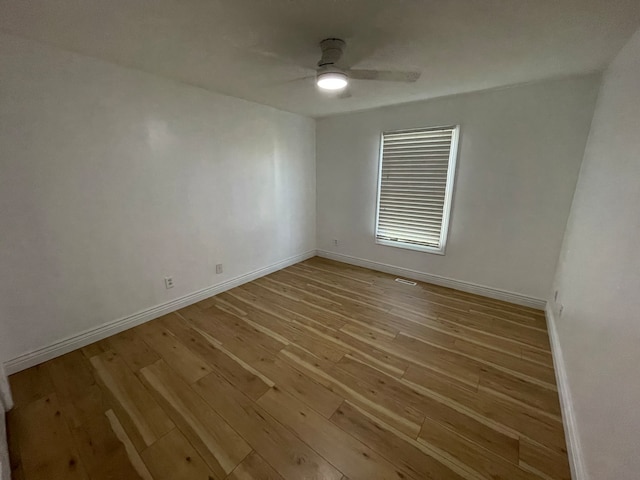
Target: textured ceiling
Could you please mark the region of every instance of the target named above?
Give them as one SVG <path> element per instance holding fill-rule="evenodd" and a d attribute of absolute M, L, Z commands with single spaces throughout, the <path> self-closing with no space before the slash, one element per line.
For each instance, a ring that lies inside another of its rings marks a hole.
<path fill-rule="evenodd" d="M 219 92 L 311 116 L 319 116 L 598 70 L 604 68 L 640 24 L 640 0 L 195 0 L 0 0 L 0 30 Z M 370 81 L 353 81 L 351 99 L 338 99 L 317 91 L 312 80 L 294 80 L 311 74 L 319 56 L 318 41 L 330 35 L 347 39 L 346 65 L 359 68 L 417 70 L 423 73 L 418 82 L 410 85 Z"/>

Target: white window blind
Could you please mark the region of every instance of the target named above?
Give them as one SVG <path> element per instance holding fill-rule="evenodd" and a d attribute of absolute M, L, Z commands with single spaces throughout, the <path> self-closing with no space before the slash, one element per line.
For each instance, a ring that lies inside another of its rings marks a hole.
<path fill-rule="evenodd" d="M 459 126 L 427 128 L 387 132 L 382 135 L 376 230 L 376 242 L 382 244 L 444 254 L 453 187 Z"/>

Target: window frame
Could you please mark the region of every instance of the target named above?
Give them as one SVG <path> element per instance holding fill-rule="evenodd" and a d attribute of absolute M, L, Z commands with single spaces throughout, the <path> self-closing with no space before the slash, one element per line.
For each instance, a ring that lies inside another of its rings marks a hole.
<path fill-rule="evenodd" d="M 377 192 L 375 215 L 375 226 L 374 235 L 375 243 L 381 245 L 441 255 L 445 255 L 453 200 L 457 159 L 460 131 L 460 124 L 455 125 L 433 126 L 396 130 L 385 130 L 380 133 L 379 156 Z M 442 219 L 442 224 L 440 234 L 439 247 L 412 244 L 397 241 L 378 238 L 378 226 L 379 222 L 382 179 L 384 144 L 384 138 L 386 134 L 405 133 L 417 132 L 427 130 L 450 129 L 452 129 L 452 136 L 448 163 Z"/>

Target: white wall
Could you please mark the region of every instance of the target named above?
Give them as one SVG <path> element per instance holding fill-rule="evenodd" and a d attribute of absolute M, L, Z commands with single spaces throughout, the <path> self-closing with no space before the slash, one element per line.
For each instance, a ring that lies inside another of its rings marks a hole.
<path fill-rule="evenodd" d="M 496 90 L 467 94 L 325 118 L 317 121 L 317 189 L 318 249 L 429 273 L 540 299 L 546 298 L 550 288 L 592 116 L 599 80 L 598 74 Z M 374 235 L 379 139 L 381 132 L 386 130 L 460 123 L 461 133 L 455 192 L 446 255 L 441 256 L 374 244 Z M 333 239 L 340 241 L 337 247 L 333 245 Z"/>
<path fill-rule="evenodd" d="M 314 120 L 230 97 L 215 94 L 9 36 L 0 35 L 0 238 L 0 303 L 3 333 L 0 343 L 1 360 L 10 359 L 63 338 L 308 251 L 315 249 L 315 124 Z M 163 277 L 173 275 L 176 287 L 166 291 Z M 215 275 L 216 263 L 224 263 L 224 274 Z"/>
<path fill-rule="evenodd" d="M 601 89 L 568 223 L 554 287 L 559 291 L 558 304 L 554 305 L 556 327 L 559 339 L 586 473 L 584 477 L 593 480 L 636 480 L 640 471 L 640 298 L 640 29 L 607 70 Z M 565 306 L 559 316 L 559 305 Z"/>

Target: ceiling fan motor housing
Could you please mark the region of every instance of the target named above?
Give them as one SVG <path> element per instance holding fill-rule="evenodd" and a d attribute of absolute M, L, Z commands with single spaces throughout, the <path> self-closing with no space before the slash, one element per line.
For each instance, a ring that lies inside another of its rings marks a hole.
<path fill-rule="evenodd" d="M 335 64 L 339 61 L 342 56 L 345 43 L 342 39 L 332 38 L 328 38 L 320 41 L 320 46 L 322 53 L 321 58 L 318 63 L 318 67 L 322 67 Z"/>

